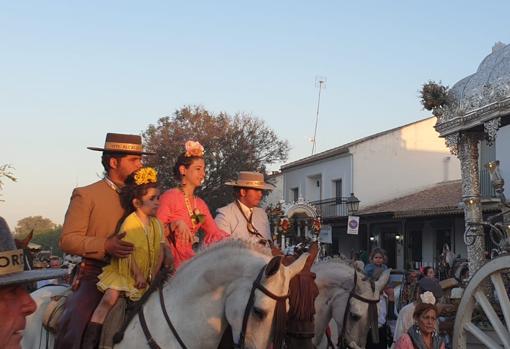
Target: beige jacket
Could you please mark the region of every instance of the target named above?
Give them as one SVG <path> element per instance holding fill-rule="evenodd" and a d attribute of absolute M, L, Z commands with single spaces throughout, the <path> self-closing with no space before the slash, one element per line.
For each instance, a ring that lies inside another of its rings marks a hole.
<path fill-rule="evenodd" d="M 101 180 L 88 186 L 74 189 L 67 212 L 66 213 L 62 233 L 60 239 L 60 246 L 63 251 L 67 253 L 97 260 L 104 260 L 105 256 L 105 252 L 104 245 L 107 238 L 116 233 L 117 225 L 125 212 L 120 203 L 119 194 L 113 189 L 108 186 L 104 180 Z"/>

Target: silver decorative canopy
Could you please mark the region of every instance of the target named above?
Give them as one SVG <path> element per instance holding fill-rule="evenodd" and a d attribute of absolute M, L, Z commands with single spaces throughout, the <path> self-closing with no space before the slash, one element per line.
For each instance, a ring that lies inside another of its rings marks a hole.
<path fill-rule="evenodd" d="M 482 62 L 475 73 L 464 78 L 455 84 L 448 92 L 450 102 L 444 107 L 435 127 L 442 137 L 463 131 L 483 131 L 489 141 L 493 140 L 495 133 L 500 126 L 510 123 L 510 46 L 499 42 L 494 45 L 491 53 Z"/>

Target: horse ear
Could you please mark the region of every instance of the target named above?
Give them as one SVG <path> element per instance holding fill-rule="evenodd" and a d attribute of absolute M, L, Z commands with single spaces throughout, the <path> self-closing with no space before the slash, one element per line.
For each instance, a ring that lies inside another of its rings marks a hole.
<path fill-rule="evenodd" d="M 306 262 L 309 255 L 309 253 L 303 253 L 299 258 L 288 266 L 286 267 L 290 274 L 289 280 L 294 276 L 296 275 L 303 270 L 304 267 Z"/>
<path fill-rule="evenodd" d="M 382 291 L 388 283 L 391 271 L 391 269 L 388 269 L 384 271 L 379 278 L 375 283 L 376 288 L 378 291 Z"/>
<path fill-rule="evenodd" d="M 266 267 L 265 272 L 266 277 L 272 276 L 273 275 L 279 270 L 281 263 L 282 257 L 280 256 L 274 256 L 269 262 Z"/>

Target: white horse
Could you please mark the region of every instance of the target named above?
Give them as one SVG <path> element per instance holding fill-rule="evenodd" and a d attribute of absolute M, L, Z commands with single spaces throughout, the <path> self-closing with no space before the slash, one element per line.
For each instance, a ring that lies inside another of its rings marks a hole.
<path fill-rule="evenodd" d="M 314 264 L 311 270 L 317 274 L 316 281 L 319 290 L 319 294 L 315 301 L 315 336 L 313 340 L 315 346 L 319 348 L 327 348 L 327 341 L 325 333 L 328 323 L 336 323 L 336 330 L 337 336 L 342 336 L 345 344 L 351 349 L 365 348 L 369 327 L 368 319 L 369 303 L 363 300 L 379 302 L 379 296 L 389 279 L 390 270 L 385 271 L 376 282 L 371 283 L 364 274 L 345 262 L 328 261 Z M 357 297 L 349 297 L 352 291 Z M 332 338 L 336 346 L 338 338 Z M 347 320 L 344 326 L 344 319 Z"/>
<path fill-rule="evenodd" d="M 279 296 L 287 296 L 290 279 L 302 269 L 308 254 L 304 255 L 287 267 L 280 263 L 281 258 L 277 257 L 272 258 L 267 250 L 252 244 L 236 240 L 228 240 L 214 245 L 199 254 L 181 267 L 173 278 L 163 287 L 163 296 L 170 320 L 187 348 L 217 348 L 227 324 L 231 324 L 234 342 L 239 344 L 245 311 L 256 277 L 261 274 L 260 285 L 272 294 Z M 272 337 L 272 325 L 276 301 L 258 288 L 254 293 L 253 306 L 249 309 L 245 337 L 245 348 L 266 349 Z M 155 342 L 162 348 L 182 348 L 172 333 L 163 314 L 158 292 L 154 292 L 148 299 L 143 308 L 147 326 Z M 27 349 L 44 348 L 46 339 L 41 337 L 41 317 L 52 291 L 58 293 L 62 288 L 47 287 L 32 294 L 39 306 L 38 310 L 29 318 L 22 345 Z M 123 340 L 115 348 L 144 348 L 149 347 L 138 316 L 131 321 L 125 332 Z M 50 338 L 49 347 L 53 346 L 53 338 Z"/>

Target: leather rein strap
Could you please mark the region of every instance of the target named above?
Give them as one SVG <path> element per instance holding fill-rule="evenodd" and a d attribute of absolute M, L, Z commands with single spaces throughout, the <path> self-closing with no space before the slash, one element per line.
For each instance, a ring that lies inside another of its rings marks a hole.
<path fill-rule="evenodd" d="M 187 348 L 182 339 L 178 334 L 177 330 L 176 330 L 171 321 L 167 312 L 161 285 L 158 290 L 162 311 L 168 326 L 177 340 L 182 349 L 187 349 Z M 151 349 L 161 349 L 161 347 L 156 343 L 151 334 L 147 326 L 145 318 L 143 312 L 143 308 L 140 308 L 139 315 L 140 323 L 148 344 Z"/>
<path fill-rule="evenodd" d="M 274 294 L 265 288 L 260 282 L 261 280 L 267 265 L 265 265 L 260 271 L 257 277 L 253 283 L 248 302 L 246 306 L 243 318 L 242 328 L 239 339 L 238 343 L 233 345 L 237 349 L 244 349 L 245 345 L 246 330 L 247 328 L 250 313 L 255 301 L 255 292 L 257 289 L 259 290 L 269 297 L 273 299 L 277 302 L 275 309 L 278 309 L 278 306 L 283 304 L 285 307 L 285 303 L 288 298 L 288 294 L 284 296 L 278 296 Z M 277 313 L 274 317 L 276 318 Z"/>
<path fill-rule="evenodd" d="M 369 313 L 375 311 L 377 315 L 377 305 L 380 299 L 374 300 L 368 299 L 356 294 L 355 292 L 357 284 L 357 273 L 355 269 L 354 274 L 354 284 L 352 289 L 350 292 L 349 297 L 347 301 L 347 305 L 345 310 L 341 333 L 338 339 L 338 348 L 349 348 L 348 344 L 345 343 L 345 338 L 344 338 L 347 320 L 350 309 L 350 302 L 351 298 L 354 298 L 365 303 L 369 303 L 369 310 L 368 308 Z"/>

